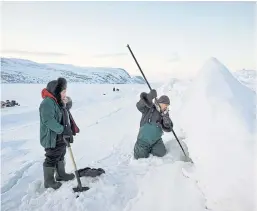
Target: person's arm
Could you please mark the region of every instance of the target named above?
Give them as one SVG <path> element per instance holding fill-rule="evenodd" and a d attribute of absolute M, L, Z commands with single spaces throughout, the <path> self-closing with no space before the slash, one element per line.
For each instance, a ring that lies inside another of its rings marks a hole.
<path fill-rule="evenodd" d="M 44 124 L 51 130 L 58 134 L 60 134 L 62 133 L 64 129 L 63 125 L 62 125 L 56 120 L 54 116 L 55 116 L 54 108 L 55 106 L 53 101 L 49 100 L 50 101 L 45 101 L 41 104 L 40 109 L 40 114 L 43 124 Z"/>
<path fill-rule="evenodd" d="M 156 97 L 157 97 L 156 89 L 155 91 L 154 89 L 150 91 L 151 92 L 147 94 L 147 93 L 143 92 L 140 94 L 140 98 L 139 103 L 138 101 L 136 105 L 138 110 L 143 113 L 150 108 L 153 104 L 152 100 Z"/>
<path fill-rule="evenodd" d="M 147 107 L 144 101 L 145 100 L 140 99 L 136 104 L 137 109 L 142 113 L 145 113 L 148 108 Z"/>

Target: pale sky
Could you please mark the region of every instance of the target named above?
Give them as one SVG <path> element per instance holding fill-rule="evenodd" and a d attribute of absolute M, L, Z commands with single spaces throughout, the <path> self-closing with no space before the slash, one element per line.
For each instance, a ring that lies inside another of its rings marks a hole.
<path fill-rule="evenodd" d="M 195 73 L 209 57 L 216 57 L 232 71 L 244 68 L 256 69 L 254 52 L 255 48 L 255 18 L 256 4 L 252 2 L 2 2 L 1 14 L 2 24 L 1 28 L 2 36 L 2 56 L 22 58 L 45 63 L 66 63 L 80 66 L 117 67 L 124 68 L 131 74 L 140 75 L 136 65 L 126 46 L 130 45 L 144 72 L 151 79 L 161 80 L 167 77 L 189 75 Z"/>

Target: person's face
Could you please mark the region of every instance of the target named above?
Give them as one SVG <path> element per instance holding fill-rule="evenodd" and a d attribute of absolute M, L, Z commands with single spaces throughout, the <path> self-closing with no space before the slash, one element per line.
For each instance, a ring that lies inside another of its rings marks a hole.
<path fill-rule="evenodd" d="M 160 103 L 161 111 L 166 111 L 168 109 L 169 105 L 167 104 Z"/>
<path fill-rule="evenodd" d="M 62 91 L 61 94 L 61 98 L 64 102 L 66 98 L 66 97 L 66 89 Z"/>

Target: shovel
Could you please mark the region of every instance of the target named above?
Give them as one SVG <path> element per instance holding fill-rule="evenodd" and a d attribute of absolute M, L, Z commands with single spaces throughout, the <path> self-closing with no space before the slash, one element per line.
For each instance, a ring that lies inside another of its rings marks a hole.
<path fill-rule="evenodd" d="M 82 187 L 82 186 L 79 174 L 77 168 L 74 158 L 71 147 L 70 143 L 67 139 L 70 137 L 68 136 L 63 136 L 64 141 L 66 144 L 68 148 L 72 161 L 75 171 L 75 175 L 78 183 L 78 186 L 74 188 L 73 189 L 74 192 L 82 192 L 86 191 L 90 189 L 89 187 Z"/>

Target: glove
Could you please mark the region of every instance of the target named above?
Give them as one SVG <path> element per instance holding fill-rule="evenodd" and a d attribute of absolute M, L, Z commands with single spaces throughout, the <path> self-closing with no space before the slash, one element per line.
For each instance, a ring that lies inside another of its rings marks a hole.
<path fill-rule="evenodd" d="M 150 101 L 157 97 L 157 93 L 155 89 L 152 89 L 148 95 Z"/>
<path fill-rule="evenodd" d="M 65 143 L 69 148 L 71 142 L 72 144 L 73 142 L 73 136 L 69 136 L 63 135 L 63 139 Z"/>
<path fill-rule="evenodd" d="M 72 99 L 71 98 L 67 96 L 63 101 L 64 105 L 65 108 L 69 110 L 71 109 L 72 105 Z"/>
<path fill-rule="evenodd" d="M 73 139 L 72 132 L 71 128 L 67 126 L 65 126 L 64 129 L 62 136 L 64 141 L 69 148 L 71 142 L 72 143 L 73 143 Z"/>
<path fill-rule="evenodd" d="M 163 115 L 162 119 L 163 121 L 162 122 L 164 127 L 169 128 L 171 128 L 169 127 L 173 128 L 173 124 L 170 118 L 168 113 L 167 113 Z"/>
<path fill-rule="evenodd" d="M 72 136 L 72 132 L 71 128 L 67 125 L 65 127 L 64 125 L 64 130 L 62 135 L 67 137 L 71 137 Z"/>
<path fill-rule="evenodd" d="M 67 96 L 67 100 L 66 107 L 69 111 L 70 110 L 72 106 L 72 99 L 71 98 Z"/>

